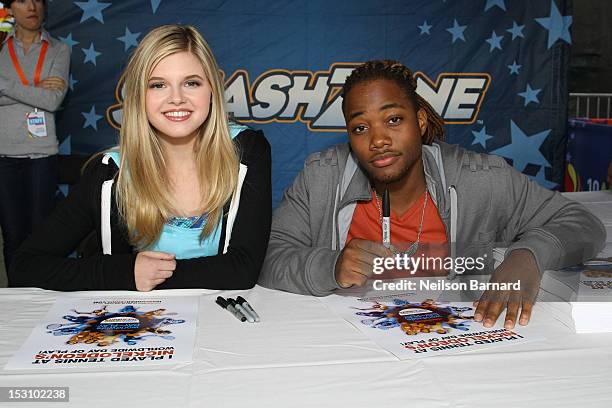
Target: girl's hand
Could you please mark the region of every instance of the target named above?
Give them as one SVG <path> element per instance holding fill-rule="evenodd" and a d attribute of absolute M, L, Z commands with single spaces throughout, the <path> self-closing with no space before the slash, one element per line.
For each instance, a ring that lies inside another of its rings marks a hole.
<path fill-rule="evenodd" d="M 144 251 L 137 254 L 134 268 L 134 272 L 136 287 L 138 291 L 150 291 L 167 279 L 171 277 L 176 267 L 175 255 L 170 253 L 151 251 Z"/>

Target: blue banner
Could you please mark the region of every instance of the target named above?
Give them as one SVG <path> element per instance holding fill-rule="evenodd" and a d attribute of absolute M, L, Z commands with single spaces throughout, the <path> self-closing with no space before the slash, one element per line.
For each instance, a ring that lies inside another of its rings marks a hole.
<path fill-rule="evenodd" d="M 564 184 L 564 191 L 596 191 L 611 188 L 607 183 L 607 174 L 608 166 L 612 161 L 612 120 L 606 120 L 570 119 L 569 124 L 569 135 L 567 153 L 567 165 Z"/>
<path fill-rule="evenodd" d="M 416 73 L 419 91 L 446 120 L 447 140 L 477 151 L 498 154 L 548 188 L 558 188 L 563 178 L 567 96 L 566 74 L 572 21 L 570 0 L 509 1 L 505 0 L 345 0 L 226 1 L 132 0 L 111 1 L 49 1 L 47 29 L 70 46 L 72 50 L 70 90 L 58 119 L 62 154 L 90 154 L 116 144 L 121 117 L 121 89 L 117 82 L 131 51 L 152 27 L 169 23 L 192 24 L 199 28 L 211 46 L 225 75 L 228 108 L 242 122 L 264 131 L 273 148 L 273 191 L 275 206 L 309 153 L 346 140 L 340 106 L 339 89 L 354 65 L 370 59 L 398 59 Z"/>

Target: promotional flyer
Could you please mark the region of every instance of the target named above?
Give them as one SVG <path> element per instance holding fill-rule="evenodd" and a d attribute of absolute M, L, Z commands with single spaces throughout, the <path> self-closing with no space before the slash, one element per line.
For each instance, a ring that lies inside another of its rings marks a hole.
<path fill-rule="evenodd" d="M 520 328 L 509 330 L 503 328 L 503 321 L 499 321 L 493 328 L 485 328 L 481 323 L 473 321 L 475 308 L 470 302 L 441 302 L 414 292 L 407 292 L 377 296 L 361 297 L 333 295 L 321 299 L 330 309 L 353 325 L 383 348 L 401 360 L 406 359 L 427 357 L 522 343 L 541 339 L 529 338 L 519 333 Z"/>
<path fill-rule="evenodd" d="M 4 369 L 62 369 L 80 367 L 102 367 L 143 366 L 184 363 L 192 360 L 198 311 L 198 297 L 146 298 L 122 298 L 118 297 L 88 298 L 59 297 L 42 322 L 35 327 L 27 340 L 9 362 Z"/>

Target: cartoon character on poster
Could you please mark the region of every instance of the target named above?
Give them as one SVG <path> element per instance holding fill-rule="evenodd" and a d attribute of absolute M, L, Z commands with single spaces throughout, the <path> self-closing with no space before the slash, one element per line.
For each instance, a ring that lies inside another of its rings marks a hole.
<path fill-rule="evenodd" d="M 166 309 L 156 309 L 148 311 L 140 311 L 132 305 L 127 305 L 115 312 L 108 311 L 108 304 L 90 312 L 80 312 L 74 309 L 70 310 L 75 314 L 66 315 L 62 318 L 70 323 L 49 324 L 46 328 L 50 334 L 57 336 L 71 336 L 66 343 L 72 345 L 80 343 L 89 344 L 95 344 L 100 347 L 105 347 L 121 341 L 129 345 L 134 345 L 144 340 L 148 337 L 160 337 L 167 340 L 174 340 L 170 330 L 162 329 L 162 327 L 175 324 L 183 324 L 185 320 L 168 317 L 177 313 L 165 313 Z"/>
<path fill-rule="evenodd" d="M 362 324 L 378 329 L 386 330 L 398 327 L 408 335 L 416 335 L 420 333 L 431 333 L 446 334 L 452 329 L 464 331 L 469 330 L 469 323 L 474 317 L 465 314 L 474 310 L 470 307 L 457 307 L 441 304 L 429 299 L 419 303 L 413 303 L 400 299 L 393 299 L 392 305 L 376 302 L 370 308 L 353 308 L 359 310 L 356 315 L 371 317 L 371 319 L 360 320 Z"/>

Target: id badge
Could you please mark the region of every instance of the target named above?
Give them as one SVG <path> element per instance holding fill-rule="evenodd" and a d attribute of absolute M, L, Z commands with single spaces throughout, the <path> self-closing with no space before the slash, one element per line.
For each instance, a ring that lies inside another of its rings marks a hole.
<path fill-rule="evenodd" d="M 36 110 L 34 112 L 28 113 L 26 118 L 27 122 L 27 126 L 30 137 L 47 137 L 47 130 L 45 117 L 44 112 L 40 112 Z"/>

